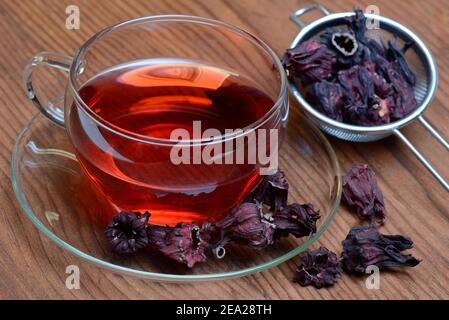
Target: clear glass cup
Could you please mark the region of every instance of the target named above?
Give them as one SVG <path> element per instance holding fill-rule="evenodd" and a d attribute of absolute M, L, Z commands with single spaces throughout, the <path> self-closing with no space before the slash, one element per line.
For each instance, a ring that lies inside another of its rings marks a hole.
<path fill-rule="evenodd" d="M 140 135 L 111 124 L 92 110 L 80 96 L 79 90 L 92 78 L 116 66 L 141 61 L 145 59 L 184 59 L 232 71 L 250 80 L 274 102 L 271 109 L 253 123 L 244 128 L 245 132 L 220 136 L 223 142 L 246 138 L 245 146 L 256 144 L 249 133 L 259 129 L 277 129 L 283 132 L 286 125 L 288 113 L 288 96 L 285 76 L 281 63 L 273 51 L 259 39 L 243 30 L 222 22 L 192 16 L 166 15 L 140 18 L 120 23 L 103 30 L 88 40 L 73 56 L 44 52 L 35 56 L 24 72 L 24 82 L 28 96 L 41 111 L 52 121 L 65 128 L 81 166 L 101 196 L 109 200 L 115 210 L 138 211 L 151 211 L 153 223 L 172 224 L 181 221 L 213 221 L 221 217 L 242 200 L 255 186 L 260 179 L 260 163 L 209 165 L 177 165 L 170 160 L 170 151 L 180 141 Z M 64 96 L 53 92 L 56 88 L 45 85 L 50 77 L 48 73 L 36 72 L 49 67 L 68 72 Z M 185 149 L 197 146 L 204 148 L 217 142 L 209 139 L 183 141 Z M 237 144 L 229 153 L 238 153 Z M 108 220 L 115 212 L 111 209 L 110 216 L 103 217 Z"/>

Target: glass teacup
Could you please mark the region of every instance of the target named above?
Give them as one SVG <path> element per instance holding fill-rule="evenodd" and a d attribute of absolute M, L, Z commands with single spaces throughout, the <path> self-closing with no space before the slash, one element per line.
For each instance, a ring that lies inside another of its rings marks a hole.
<path fill-rule="evenodd" d="M 71 57 L 63 54 L 43 53 L 37 54 L 25 70 L 24 79 L 28 96 L 49 119 L 64 127 L 73 146 L 79 163 L 94 186 L 117 210 L 151 212 L 153 223 L 172 225 L 181 221 L 216 221 L 244 199 L 264 175 L 276 168 L 277 151 L 288 116 L 288 98 L 285 75 L 280 62 L 275 54 L 266 44 L 246 31 L 224 23 L 204 18 L 174 15 L 141 18 L 120 23 L 102 31 L 91 38 Z M 33 87 L 33 75 L 42 65 L 69 72 L 64 99 L 44 99 Z M 265 132 L 261 138 L 258 132 Z"/>

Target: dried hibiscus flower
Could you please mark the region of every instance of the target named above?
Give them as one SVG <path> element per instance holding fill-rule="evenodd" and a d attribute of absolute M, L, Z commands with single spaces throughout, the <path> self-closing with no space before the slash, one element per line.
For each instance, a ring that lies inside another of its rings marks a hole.
<path fill-rule="evenodd" d="M 231 242 L 235 242 L 255 248 L 263 248 L 273 244 L 275 240 L 290 235 L 297 237 L 307 236 L 316 232 L 316 222 L 320 217 L 319 212 L 315 210 L 311 204 L 293 204 L 287 205 L 288 183 L 284 173 L 279 170 L 274 174 L 269 176 L 265 176 L 259 185 L 244 202 L 234 209 L 224 218 L 216 223 L 206 222 L 200 226 L 194 223 L 179 222 L 175 227 L 148 224 L 150 214 L 130 213 L 123 212 L 114 217 L 113 222 L 106 231 L 106 235 L 116 251 L 121 252 L 134 252 L 148 245 L 153 249 L 162 253 L 167 257 L 184 264 L 191 268 L 197 263 L 207 261 L 206 252 L 210 250 L 218 258 L 225 257 L 225 246 Z"/>
<path fill-rule="evenodd" d="M 221 232 L 221 238 L 216 247 L 223 247 L 231 241 L 235 241 L 256 248 L 263 248 L 269 245 L 273 244 L 275 225 L 270 221 L 269 217 L 265 216 L 262 210 L 262 205 L 260 204 L 245 202 L 236 208 L 227 216 L 215 225 Z"/>
<path fill-rule="evenodd" d="M 317 249 L 312 251 L 307 251 L 301 258 L 301 263 L 296 270 L 295 282 L 299 283 L 302 286 L 314 285 L 315 287 L 319 288 L 331 286 L 341 277 L 341 270 L 339 266 L 339 260 L 336 254 L 323 247 Z"/>
<path fill-rule="evenodd" d="M 308 94 L 307 100 L 313 104 L 317 106 L 318 110 L 327 116 L 335 120 L 339 121 L 343 121 L 342 109 L 344 102 L 344 94 L 342 86 L 340 84 L 323 80 L 323 81 L 314 83 L 310 88 Z"/>
<path fill-rule="evenodd" d="M 278 170 L 275 174 L 264 176 L 258 187 L 256 189 L 248 198 L 249 201 L 254 201 L 258 203 L 263 203 L 269 206 L 271 211 L 273 212 L 281 210 L 287 206 L 288 196 L 288 191 L 289 185 L 284 173 L 282 170 Z"/>
<path fill-rule="evenodd" d="M 274 213 L 273 218 L 273 223 L 275 226 L 275 238 L 285 237 L 291 234 L 296 237 L 301 237 L 308 236 L 316 232 L 316 222 L 320 217 L 319 212 L 314 209 L 313 205 L 307 204 L 300 205 L 300 204 L 295 203 L 287 206 L 281 211 Z"/>
<path fill-rule="evenodd" d="M 350 16 L 345 19 L 349 29 L 353 32 L 356 39 L 361 42 L 365 44 L 366 39 L 365 34 L 367 27 L 366 18 L 362 10 L 358 9 L 354 9 L 354 15 Z"/>
<path fill-rule="evenodd" d="M 354 163 L 351 169 L 343 178 L 343 199 L 349 207 L 353 208 L 361 219 L 364 219 L 381 224 L 385 222 L 387 216 L 387 212 L 385 208 L 384 199 L 383 195 L 377 183 L 377 180 L 374 172 L 365 164 L 360 164 Z"/>
<path fill-rule="evenodd" d="M 342 87 L 345 93 L 345 102 L 342 108 L 345 122 L 360 125 L 378 125 L 390 122 L 390 108 L 392 108 L 393 101 L 391 96 L 393 92 L 392 87 L 382 80 L 375 72 L 371 72 L 364 66 L 355 66 L 347 70 L 340 71 L 338 75 L 338 80 Z"/>
<path fill-rule="evenodd" d="M 309 40 L 299 44 L 295 47 L 287 50 L 282 60 L 285 69 L 286 69 L 290 78 L 299 78 L 304 86 L 308 85 L 314 82 L 323 80 L 329 76 L 332 66 L 332 54 L 325 46 L 314 40 Z"/>
<path fill-rule="evenodd" d="M 358 44 L 356 39 L 351 33 L 347 32 L 336 32 L 332 34 L 331 38 L 331 42 L 334 47 L 342 54 L 345 56 L 353 56 L 356 52 L 358 49 Z"/>
<path fill-rule="evenodd" d="M 147 246 L 148 244 L 148 239 L 146 229 L 150 215 L 149 211 L 142 214 L 138 212 L 128 212 L 122 211 L 115 215 L 111 224 L 107 226 L 105 233 L 107 239 L 114 251 L 124 254 L 127 253 L 133 253 Z"/>
<path fill-rule="evenodd" d="M 402 254 L 402 251 L 413 247 L 413 243 L 409 238 L 399 235 L 384 235 L 378 232 L 377 228 L 373 225 L 358 227 L 352 228 L 344 241 L 342 242 L 343 246 L 342 262 L 345 270 L 351 273 L 364 273 L 368 266 L 374 265 L 380 268 L 393 267 L 414 267 L 421 262 L 411 255 Z"/>
<path fill-rule="evenodd" d="M 184 264 L 191 268 L 197 263 L 204 262 L 207 260 L 205 253 L 209 246 L 207 239 L 207 235 L 203 233 L 201 228 L 195 224 L 180 222 L 175 227 L 165 226 L 160 226 L 152 225 L 147 228 L 147 232 L 150 246 L 163 254 L 169 258 Z"/>
<path fill-rule="evenodd" d="M 406 43 L 402 49 L 399 49 L 397 46 L 396 41 L 389 41 L 389 47 L 387 51 L 386 50 L 386 55 L 388 59 L 393 65 L 401 74 L 404 79 L 413 87 L 416 83 L 416 77 L 408 65 L 405 58 L 405 54 L 407 50 L 413 46 L 413 43 Z"/>
<path fill-rule="evenodd" d="M 296 68 L 297 59 L 288 59 L 289 50 L 284 57 L 284 65 L 291 77 L 301 79 L 304 85 L 308 86 L 305 90 L 307 100 L 325 115 L 337 121 L 362 126 L 374 126 L 386 124 L 403 118 L 416 109 L 417 103 L 414 94 L 414 89 L 416 78 L 406 61 L 405 53 L 414 43 L 408 43 L 400 50 L 395 41 L 389 41 L 387 46 L 373 39 L 366 36 L 366 18 L 361 10 L 355 10 L 355 14 L 346 18 L 346 28 L 328 28 L 320 36 L 320 48 L 313 39 L 305 42 L 302 48 L 300 43 L 297 48 L 321 50 L 327 49 L 327 55 L 332 56 L 330 64 L 324 64 L 326 71 L 324 77 L 308 77 L 304 82 L 300 72 L 290 72 Z M 301 70 L 302 66 L 300 62 L 297 70 Z"/>

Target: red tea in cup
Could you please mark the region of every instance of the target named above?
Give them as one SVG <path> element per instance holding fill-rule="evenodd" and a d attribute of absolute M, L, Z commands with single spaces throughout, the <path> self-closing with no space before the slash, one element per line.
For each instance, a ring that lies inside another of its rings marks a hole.
<path fill-rule="evenodd" d="M 222 163 L 174 164 L 171 158 L 171 153 L 174 143 L 170 141 L 173 130 L 183 129 L 194 137 L 194 121 L 200 121 L 202 130 L 217 129 L 224 135 L 226 129 L 242 129 L 252 125 L 267 114 L 273 107 L 274 101 L 253 82 L 234 72 L 186 60 L 174 59 L 148 59 L 125 64 L 110 68 L 87 81 L 79 90 L 79 95 L 90 110 L 102 119 L 102 125 L 92 119 L 92 115 L 82 112 L 76 107 L 71 108 L 67 124 L 78 159 L 94 184 L 118 210 L 133 211 L 150 211 L 152 223 L 173 225 L 180 221 L 216 221 L 236 206 L 259 181 L 259 165 L 254 163 L 226 164 Z M 261 128 L 279 128 L 280 117 L 274 117 L 262 124 Z M 224 154 L 212 154 L 216 158 L 223 158 Z M 245 139 L 245 145 L 255 143 Z M 230 153 L 236 153 L 235 146 Z"/>

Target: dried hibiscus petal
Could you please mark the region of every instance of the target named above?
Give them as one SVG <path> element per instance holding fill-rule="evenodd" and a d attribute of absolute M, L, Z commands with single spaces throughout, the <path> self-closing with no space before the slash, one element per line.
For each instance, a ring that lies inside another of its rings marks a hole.
<path fill-rule="evenodd" d="M 354 32 L 355 38 L 359 41 L 364 42 L 366 29 L 367 29 L 366 18 L 362 10 L 358 9 L 354 10 L 354 15 L 350 16 L 346 18 L 346 23 L 351 31 Z"/>
<path fill-rule="evenodd" d="M 341 277 L 341 270 L 339 266 L 339 260 L 336 254 L 324 247 L 321 247 L 312 251 L 307 251 L 301 258 L 301 263 L 296 270 L 295 282 L 297 282 L 302 286 L 314 285 L 315 287 L 319 288 L 331 286 Z"/>
<path fill-rule="evenodd" d="M 344 102 L 344 93 L 342 88 L 340 84 L 323 80 L 323 81 L 314 83 L 310 88 L 308 93 L 307 100 L 311 103 L 316 106 L 318 110 L 327 116 L 335 120 L 339 121 L 343 121 L 342 109 Z"/>
<path fill-rule="evenodd" d="M 370 220 L 370 222 L 376 221 L 381 224 L 385 222 L 387 215 L 385 207 L 383 195 L 377 183 L 377 180 L 374 172 L 365 164 L 356 164 L 358 163 L 352 165 L 351 169 L 343 178 L 343 198 L 349 207 L 355 209 L 359 217 L 362 219 Z"/>
<path fill-rule="evenodd" d="M 204 262 L 207 260 L 205 253 L 209 246 L 207 239 L 207 235 L 203 233 L 201 228 L 195 224 L 180 222 L 175 227 L 165 226 L 161 226 L 151 225 L 147 230 L 150 246 L 154 249 L 160 252 L 169 258 L 184 264 L 191 268 L 197 263 Z"/>
<path fill-rule="evenodd" d="M 327 80 L 332 80 L 337 72 L 348 68 L 355 65 L 361 65 L 366 59 L 366 54 L 364 48 L 360 44 L 351 31 L 348 32 L 343 30 L 328 28 L 320 36 L 320 43 L 327 48 L 328 48 L 332 55 L 333 59 L 331 74 L 331 78 Z"/>
<path fill-rule="evenodd" d="M 320 217 L 319 212 L 314 209 L 313 205 L 307 204 L 300 205 L 300 204 L 295 203 L 289 205 L 282 210 L 273 214 L 273 223 L 276 227 L 274 237 L 278 238 L 287 236 L 291 234 L 296 237 L 301 237 L 308 236 L 316 232 L 316 222 Z"/>
<path fill-rule="evenodd" d="M 392 117 L 395 121 L 403 118 L 412 112 L 416 108 L 417 104 L 414 94 L 414 88 L 407 82 L 406 82 L 401 74 L 398 70 L 399 66 L 390 66 L 387 71 L 387 78 L 392 85 L 395 92 L 393 96 L 394 100 L 394 104 L 392 108 Z"/>
<path fill-rule="evenodd" d="M 345 95 L 345 103 L 343 107 L 343 117 L 345 122 L 360 125 L 376 125 L 390 122 L 390 111 L 393 101 L 389 95 L 393 93 L 392 88 L 375 73 L 371 71 L 364 66 L 355 66 L 347 70 L 340 71 L 338 75 L 338 80 L 343 88 Z"/>
<path fill-rule="evenodd" d="M 413 243 L 409 238 L 399 235 L 384 235 L 378 232 L 377 228 L 373 225 L 358 227 L 352 228 L 344 241 L 342 242 L 343 246 L 342 262 L 345 270 L 352 273 L 364 273 L 368 266 L 374 265 L 380 268 L 395 267 L 414 267 L 421 262 L 411 255 L 402 254 L 402 251 L 413 247 Z"/>
<path fill-rule="evenodd" d="M 389 47 L 386 54 L 389 61 L 393 62 L 398 70 L 401 74 L 404 79 L 413 87 L 416 83 L 416 77 L 408 65 L 405 58 L 405 54 L 408 49 L 414 44 L 412 43 L 406 43 L 402 49 L 398 48 L 395 41 L 389 41 Z"/>
<path fill-rule="evenodd" d="M 308 85 L 314 82 L 323 80 L 329 76 L 332 68 L 332 54 L 327 48 L 318 42 L 313 40 L 309 40 L 299 44 L 295 47 L 287 50 L 282 60 L 284 66 L 290 78 L 299 78 L 304 86 Z"/>
<path fill-rule="evenodd" d="M 258 187 L 256 189 L 250 196 L 248 200 L 266 204 L 270 206 L 270 210 L 274 212 L 278 211 L 287 206 L 288 196 L 288 191 L 289 185 L 284 173 L 282 170 L 278 170 L 275 174 L 271 175 L 264 176 Z"/>
<path fill-rule="evenodd" d="M 127 253 L 133 253 L 147 246 L 148 244 L 148 239 L 146 229 L 150 215 L 149 211 L 142 214 L 138 212 L 128 212 L 122 211 L 115 215 L 111 224 L 106 227 L 105 234 L 107 239 L 114 251 L 124 254 Z"/>
<path fill-rule="evenodd" d="M 346 18 L 346 23 L 349 29 L 353 32 L 356 39 L 359 43 L 361 47 L 367 48 L 371 55 L 378 55 L 385 56 L 386 52 L 385 48 L 377 41 L 371 38 L 365 36 L 367 29 L 367 24 L 366 17 L 361 9 L 354 10 L 354 15 L 350 16 Z"/>
<path fill-rule="evenodd" d="M 275 226 L 264 214 L 262 210 L 262 205 L 253 203 L 245 202 L 233 210 L 230 214 L 220 221 L 216 223 L 216 227 L 221 231 L 221 239 L 215 247 L 223 247 L 228 243 L 232 241 L 236 241 L 242 244 L 248 245 L 255 248 L 263 248 L 273 243 L 273 241 Z"/>

